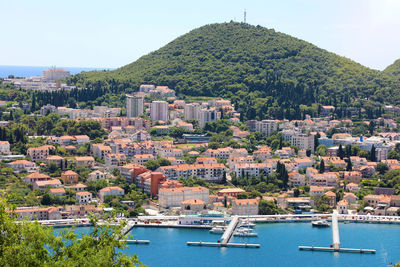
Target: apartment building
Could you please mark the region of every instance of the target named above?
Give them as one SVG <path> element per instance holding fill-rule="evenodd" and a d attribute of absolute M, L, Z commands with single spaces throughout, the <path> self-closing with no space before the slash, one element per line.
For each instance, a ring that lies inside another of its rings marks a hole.
<path fill-rule="evenodd" d="M 182 202 L 186 200 L 193 199 L 199 199 L 207 203 L 209 202 L 209 191 L 207 188 L 198 186 L 200 187 L 189 187 L 167 188 L 161 188 L 159 191 L 159 204 L 161 208 L 180 207 Z"/>
<path fill-rule="evenodd" d="M 117 167 L 122 166 L 126 164 L 126 158 L 125 154 L 119 153 L 110 153 L 105 156 L 105 165 L 108 167 Z"/>
<path fill-rule="evenodd" d="M 154 155 L 150 154 L 144 154 L 140 155 L 137 155 L 133 156 L 132 161 L 132 163 L 138 164 L 142 164 L 141 165 L 145 163 L 150 160 L 154 160 L 155 159 Z"/>
<path fill-rule="evenodd" d="M 184 107 L 184 120 L 199 120 L 200 112 L 201 108 L 199 104 L 197 103 L 192 103 L 190 104 L 186 104 Z"/>
<path fill-rule="evenodd" d="M 126 97 L 126 113 L 128 118 L 132 118 L 141 116 L 144 112 L 144 100 L 143 96 L 139 95 L 131 95 L 127 94 Z"/>
<path fill-rule="evenodd" d="M 104 202 L 105 198 L 105 197 L 110 196 L 123 196 L 124 194 L 124 190 L 121 188 L 117 186 L 113 186 L 115 187 L 106 187 L 100 190 L 99 189 L 98 195 L 100 199 L 101 202 Z"/>
<path fill-rule="evenodd" d="M 248 155 L 248 154 L 247 150 L 243 148 L 235 149 L 231 147 L 227 147 L 223 148 L 213 149 L 208 149 L 204 152 L 204 156 L 208 157 L 212 157 L 217 158 L 227 159 L 232 156 L 237 157 L 244 157 Z"/>
<path fill-rule="evenodd" d="M 232 215 L 258 215 L 259 208 L 258 206 L 259 200 L 257 199 L 233 199 L 232 202 Z"/>
<path fill-rule="evenodd" d="M 38 168 L 35 163 L 30 161 L 24 160 L 18 160 L 8 163 L 8 166 L 14 169 L 14 170 L 30 172 L 34 172 L 38 171 Z"/>
<path fill-rule="evenodd" d="M 163 183 L 167 181 L 166 177 L 160 172 L 156 172 L 148 171 L 138 175 L 136 178 L 136 184 L 138 188 L 142 188 L 144 192 L 152 197 L 157 197 L 159 192 L 159 189 Z"/>
<path fill-rule="evenodd" d="M 168 121 L 168 103 L 165 101 L 153 101 L 150 105 L 150 116 L 153 121 L 164 121 L 164 122 Z"/>
<path fill-rule="evenodd" d="M 236 175 L 238 177 L 240 177 L 245 176 L 243 177 L 249 176 L 249 177 L 253 175 L 258 176 L 262 173 L 264 173 L 264 175 L 267 175 L 272 173 L 272 165 L 269 163 L 236 163 L 238 164 L 234 164 L 233 171 Z"/>
<path fill-rule="evenodd" d="M 290 141 L 292 145 L 297 146 L 302 149 L 306 150 L 310 150 L 313 154 L 314 150 L 314 136 L 300 133 L 295 133 L 297 134 L 293 135 Z"/>
<path fill-rule="evenodd" d="M 10 143 L 7 141 L 0 141 L 0 154 L 9 154 L 10 152 Z"/>
<path fill-rule="evenodd" d="M 92 197 L 93 199 L 92 193 L 85 191 L 81 192 L 77 192 L 76 195 L 76 200 L 78 203 L 79 204 L 88 204 L 92 201 Z"/>
<path fill-rule="evenodd" d="M 92 152 L 93 156 L 96 156 L 101 159 L 104 159 L 106 155 L 111 154 L 112 152 L 112 150 L 110 146 L 107 146 L 103 144 L 93 144 L 91 147 Z"/>
<path fill-rule="evenodd" d="M 162 173 L 169 179 L 174 179 L 176 180 L 182 177 L 186 179 L 190 177 L 194 177 L 211 182 L 219 182 L 223 177 L 225 171 L 226 173 L 226 167 L 222 164 L 191 164 L 193 165 L 185 164 L 166 166 L 160 167 L 157 171 Z"/>
<path fill-rule="evenodd" d="M 55 147 L 50 145 L 45 145 L 38 147 L 34 147 L 28 148 L 27 153 L 31 160 L 36 161 L 42 160 L 45 161 L 46 159 L 50 154 L 50 150 L 55 150 Z"/>

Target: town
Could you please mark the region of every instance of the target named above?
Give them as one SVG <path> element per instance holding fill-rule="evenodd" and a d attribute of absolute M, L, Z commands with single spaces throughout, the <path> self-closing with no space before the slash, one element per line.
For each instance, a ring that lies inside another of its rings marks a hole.
<path fill-rule="evenodd" d="M 11 101 L 0 101 L 3 113 L 0 130 L 1 192 L 15 208 L 12 212 L 20 219 L 56 220 L 87 217 L 92 214 L 106 215 L 116 211 L 117 217 L 135 217 L 139 215 L 214 216 L 330 213 L 334 211 L 340 214 L 400 216 L 400 135 L 397 124 L 390 116 L 395 108 L 387 105 L 385 116 L 375 119 L 355 122 L 349 119 L 337 120 L 334 115 L 335 106 L 320 106 L 317 117 L 305 116 L 304 120 L 255 120 L 243 121 L 231 101 L 225 99 L 200 97 L 178 99 L 173 89 L 161 85 L 143 84 L 134 92 L 125 96 L 126 104 L 119 107 L 95 106 L 91 110 L 46 104 L 34 113 L 30 113 L 28 103 L 18 117 L 27 127 L 17 126 L 15 117 L 22 108 Z M 56 76 L 64 72 L 51 68 L 44 76 Z M 12 78 L 3 82 L 10 84 Z"/>

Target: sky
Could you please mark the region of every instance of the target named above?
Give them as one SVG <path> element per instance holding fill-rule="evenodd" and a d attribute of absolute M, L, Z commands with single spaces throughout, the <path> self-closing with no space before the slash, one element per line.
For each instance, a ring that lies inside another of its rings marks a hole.
<path fill-rule="evenodd" d="M 211 0 L 192 1 L 184 0 L 139 1 L 135 0 L 34 0 L 0 0 L 0 29 L 2 37 L 0 43 L 0 65 L 47 66 L 89 67 L 116 68 L 130 63 L 142 56 L 163 46 L 193 29 L 208 24 L 235 21 L 243 21 L 243 13 L 246 8 L 248 23 L 274 29 L 307 41 L 327 50 L 351 59 L 371 68 L 381 70 L 400 58 L 400 0 Z"/>

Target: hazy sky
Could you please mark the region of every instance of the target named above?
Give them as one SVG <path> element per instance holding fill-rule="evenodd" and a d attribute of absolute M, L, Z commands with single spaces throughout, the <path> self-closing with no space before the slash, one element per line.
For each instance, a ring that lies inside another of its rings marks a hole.
<path fill-rule="evenodd" d="M 352 59 L 364 65 L 377 69 L 383 69 L 400 57 L 400 0 L 225 0 L 203 0 L 199 1 L 181 0 L 158 1 L 114 0 L 34 0 L 0 0 L 0 28 L 1 32 L 0 51 L 0 65 L 56 66 L 105 67 L 118 67 L 129 63 L 146 54 L 163 46 L 177 37 L 193 29 L 206 24 L 243 20 L 243 10 L 247 9 L 247 22 L 254 25 L 259 25 L 303 39 L 320 47 Z"/>

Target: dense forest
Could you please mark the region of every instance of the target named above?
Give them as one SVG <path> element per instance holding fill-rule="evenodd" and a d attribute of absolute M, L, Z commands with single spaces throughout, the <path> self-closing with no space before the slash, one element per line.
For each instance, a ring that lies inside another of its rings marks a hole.
<path fill-rule="evenodd" d="M 84 72 L 69 78 L 67 83 L 87 88 L 87 90 L 46 94 L 37 96 L 40 105 L 51 99 L 50 103 L 61 102 L 81 102 L 94 101 L 106 103 L 114 102 L 120 104 L 124 93 L 135 91 L 141 83 L 152 83 L 158 85 L 166 85 L 175 90 L 180 97 L 191 96 L 214 96 L 227 98 L 233 101 L 238 111 L 242 113 L 242 119 L 254 119 L 277 118 L 300 119 L 306 114 L 316 115 L 320 104 L 339 106 L 337 117 L 350 117 L 348 107 L 356 108 L 356 113 L 367 111 L 368 117 L 375 117 L 381 115 L 380 104 L 389 101 L 393 104 L 400 104 L 400 81 L 389 71 L 382 72 L 365 67 L 351 60 L 326 51 L 302 40 L 263 27 L 240 23 L 231 22 L 227 23 L 207 25 L 194 30 L 176 39 L 160 49 L 142 57 L 130 64 L 113 71 L 102 71 Z"/>
<path fill-rule="evenodd" d="M 400 81 L 400 59 L 398 59 L 392 64 L 387 67 L 383 72 L 394 77 L 398 80 Z"/>

